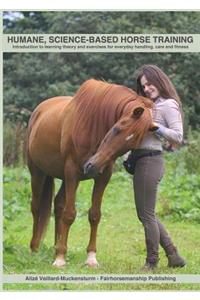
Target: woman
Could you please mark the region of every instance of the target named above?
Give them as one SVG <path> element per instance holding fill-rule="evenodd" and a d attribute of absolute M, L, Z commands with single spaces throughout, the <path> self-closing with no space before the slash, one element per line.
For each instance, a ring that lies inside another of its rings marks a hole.
<path fill-rule="evenodd" d="M 186 263 L 184 259 L 179 255 L 177 250 L 163 225 L 161 223 L 156 216 L 155 211 L 157 188 L 164 172 L 164 166 L 162 152 L 162 140 L 165 139 L 169 142 L 175 144 L 181 144 L 183 137 L 183 130 L 181 114 L 181 102 L 175 88 L 170 80 L 167 76 L 161 69 L 154 65 L 143 65 L 137 72 L 137 90 L 138 94 L 148 97 L 154 102 L 154 107 L 152 111 L 154 121 L 157 128 L 156 130 L 147 134 L 144 138 L 140 145 L 128 159 L 130 163 L 134 163 L 132 160 L 136 157 L 135 167 L 133 180 L 136 208 L 138 217 L 144 226 L 147 255 L 145 264 L 143 268 L 146 271 L 154 269 L 157 265 L 159 258 L 159 243 L 163 247 L 167 256 L 169 267 L 183 267 Z"/>

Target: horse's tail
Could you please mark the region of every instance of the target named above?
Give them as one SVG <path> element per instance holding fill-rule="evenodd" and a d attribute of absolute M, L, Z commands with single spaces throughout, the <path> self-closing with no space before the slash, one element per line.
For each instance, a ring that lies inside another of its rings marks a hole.
<path fill-rule="evenodd" d="M 33 251 L 37 251 L 39 247 L 40 242 L 44 235 L 50 218 L 51 212 L 52 200 L 54 192 L 54 180 L 51 176 L 46 176 L 41 194 L 38 198 L 33 197 L 32 200 L 32 207 L 31 205 L 34 223 L 33 226 L 33 234 L 30 246 Z"/>
<path fill-rule="evenodd" d="M 54 192 L 54 180 L 52 177 L 48 176 L 47 176 L 45 180 L 42 197 L 41 198 L 39 210 L 40 218 L 41 219 L 39 223 L 40 224 L 39 229 L 40 232 L 41 230 L 41 238 L 45 232 L 47 226 L 51 215 L 51 212 L 52 200 Z"/>

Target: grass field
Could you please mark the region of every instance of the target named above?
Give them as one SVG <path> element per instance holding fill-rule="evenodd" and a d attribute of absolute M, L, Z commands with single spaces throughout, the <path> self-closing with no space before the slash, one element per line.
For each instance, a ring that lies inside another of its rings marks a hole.
<path fill-rule="evenodd" d="M 140 269 L 144 263 L 145 257 L 145 249 L 143 228 L 137 218 L 134 204 L 131 177 L 124 172 L 118 172 L 114 173 L 104 195 L 104 200 L 102 206 L 102 217 L 99 227 L 97 245 L 98 248 L 97 257 L 101 267 L 94 269 L 89 269 L 84 264 L 86 257 L 86 249 L 89 237 L 89 224 L 87 218 L 87 212 L 90 206 L 90 198 L 92 186 L 92 181 L 86 181 L 81 183 L 77 195 L 77 216 L 75 221 L 71 228 L 68 245 L 69 249 L 67 255 L 67 265 L 63 268 L 58 270 L 52 267 L 52 263 L 54 258 L 54 219 L 52 215 L 48 229 L 40 250 L 37 254 L 32 254 L 29 249 L 29 245 L 32 229 L 32 217 L 30 211 L 30 201 L 31 197 L 30 188 L 30 178 L 27 170 L 23 168 L 17 168 L 15 169 L 5 169 L 4 174 L 4 274 L 63 274 L 67 275 L 90 274 L 143 274 Z M 167 259 L 162 249 L 160 249 L 160 263 L 154 274 L 200 274 L 200 224 L 182 219 L 165 218 L 161 215 L 161 219 L 166 226 L 181 253 L 187 260 L 187 266 L 180 269 L 169 269 L 167 266 Z M 71 283 L 67 284 L 63 283 L 41 284 L 42 283 L 24 284 L 11 283 L 13 284 L 4 284 L 4 289 L 9 290 L 92 290 L 180 290 L 200 290 L 200 283 L 196 284 L 189 284 L 165 283 L 157 284 L 103 283 L 99 284 L 85 283 Z M 157 201 L 163 200 L 163 193 Z"/>

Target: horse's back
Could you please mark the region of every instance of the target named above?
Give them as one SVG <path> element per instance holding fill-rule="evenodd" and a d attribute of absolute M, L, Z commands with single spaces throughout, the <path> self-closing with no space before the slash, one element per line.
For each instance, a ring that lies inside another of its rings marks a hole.
<path fill-rule="evenodd" d="M 30 119 L 28 127 L 29 129 L 29 133 L 30 133 L 40 127 L 40 131 L 42 134 L 42 130 L 45 130 L 45 135 L 51 132 L 53 129 L 58 130 L 60 126 L 61 122 L 62 114 L 70 102 L 72 98 L 73 97 L 61 96 L 60 97 L 56 97 L 45 100 L 38 105 L 33 112 Z"/>
<path fill-rule="evenodd" d="M 63 166 L 63 162 L 61 157 L 60 148 L 60 144 L 62 125 L 63 111 L 67 109 L 68 106 L 71 101 L 72 97 L 62 96 L 48 99 L 40 103 L 33 112 L 29 122 L 28 129 L 28 159 L 34 163 L 42 170 L 46 173 L 55 177 L 61 177 L 63 170 L 61 170 Z"/>
<path fill-rule="evenodd" d="M 32 114 L 29 124 L 29 126 L 32 121 L 33 123 L 37 114 L 37 118 L 39 114 L 43 119 L 47 113 L 49 116 L 51 113 L 54 114 L 57 112 L 61 113 L 64 108 L 68 105 L 72 98 L 73 97 L 67 96 L 58 96 L 60 97 L 55 97 L 42 101 L 35 109 Z"/>

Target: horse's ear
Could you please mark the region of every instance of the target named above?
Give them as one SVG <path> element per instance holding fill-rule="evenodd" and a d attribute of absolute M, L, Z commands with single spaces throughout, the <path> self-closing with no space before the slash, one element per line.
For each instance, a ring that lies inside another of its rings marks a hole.
<path fill-rule="evenodd" d="M 137 119 L 141 116 L 144 111 L 144 108 L 142 107 L 138 107 L 134 109 L 132 115 L 132 117 Z"/>

